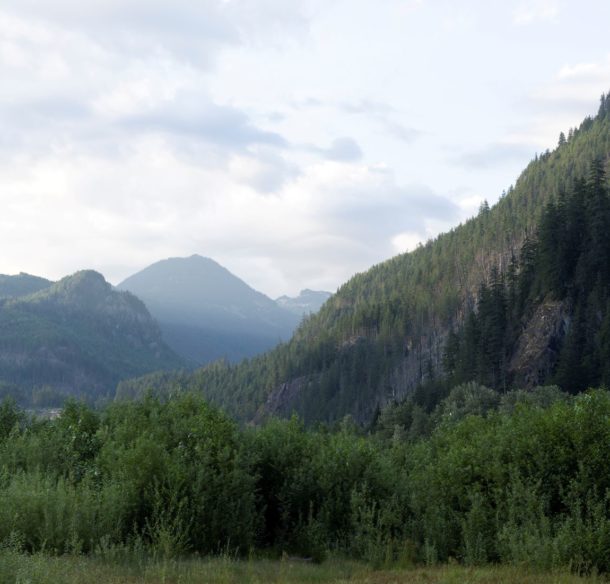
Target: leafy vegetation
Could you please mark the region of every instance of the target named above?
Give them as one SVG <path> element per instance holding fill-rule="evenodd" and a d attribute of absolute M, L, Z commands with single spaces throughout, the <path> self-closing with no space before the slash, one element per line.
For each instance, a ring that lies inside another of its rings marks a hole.
<path fill-rule="evenodd" d="M 0 546 L 17 554 L 84 554 L 94 557 L 141 552 L 156 558 L 183 558 L 186 554 L 287 555 L 321 561 L 330 554 L 360 559 L 377 568 L 454 561 L 467 565 L 512 564 L 543 570 L 570 569 L 578 573 L 610 572 L 610 464 L 605 448 L 610 440 L 610 393 L 600 389 L 572 397 L 553 387 L 500 395 L 474 383 L 454 389 L 431 413 L 402 405 L 382 413 L 371 433 L 365 434 L 348 418 L 333 428 L 308 429 L 297 419 L 271 421 L 261 427 L 242 429 L 196 395 L 182 393 L 165 402 L 151 396 L 139 401 L 112 404 L 100 413 L 72 401 L 56 420 L 30 419 L 11 402 L 2 403 L 0 414 Z"/>

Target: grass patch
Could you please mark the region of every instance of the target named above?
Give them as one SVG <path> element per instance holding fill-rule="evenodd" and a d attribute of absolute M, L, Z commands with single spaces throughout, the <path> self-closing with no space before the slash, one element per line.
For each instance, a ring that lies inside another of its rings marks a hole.
<path fill-rule="evenodd" d="M 68 556 L 52 557 L 41 554 L 28 555 L 9 550 L 0 550 L 0 584 L 89 584 L 93 582 L 101 584 L 321 584 L 493 584 L 581 584 L 607 581 L 596 577 L 581 577 L 567 573 L 542 574 L 511 566 L 470 568 L 451 565 L 438 567 L 389 570 L 375 570 L 362 563 L 333 559 L 318 565 L 289 560 L 276 561 L 264 560 L 236 561 L 228 558 L 169 560 L 158 560 L 142 556 L 112 560 L 83 556 Z"/>

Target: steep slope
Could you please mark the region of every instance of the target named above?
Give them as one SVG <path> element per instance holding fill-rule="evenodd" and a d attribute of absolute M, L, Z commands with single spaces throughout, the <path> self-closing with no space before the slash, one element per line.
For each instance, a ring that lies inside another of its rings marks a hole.
<path fill-rule="evenodd" d="M 233 361 L 260 353 L 276 345 L 280 340 L 289 338 L 300 320 L 297 316 L 279 306 L 265 295 L 256 291 L 213 260 L 197 255 L 186 258 L 172 258 L 155 263 L 120 283 L 117 288 L 130 291 L 143 299 L 153 316 L 158 320 L 165 340 L 177 353 L 198 364 L 206 363 L 219 358 L 226 358 Z"/>
<path fill-rule="evenodd" d="M 301 317 L 318 312 L 324 303 L 332 295 L 330 292 L 305 289 L 299 293 L 297 297 L 282 296 L 276 299 L 276 303 L 281 307 Z"/>
<path fill-rule="evenodd" d="M 429 393 L 435 391 L 433 380 L 446 378 L 443 363 L 450 332 L 462 330 L 467 316 L 476 312 L 482 283 L 489 282 L 491 274 L 507 274 L 521 253 L 527 234 L 536 234 L 546 204 L 563 191 L 572 192 L 580 177 L 588 176 L 592 161 L 599 159 L 606 168 L 610 157 L 610 97 L 605 96 L 596 119 L 588 118 L 551 152 L 547 151 L 530 163 L 515 183 L 491 209 L 484 204 L 476 217 L 409 253 L 400 255 L 352 278 L 314 315 L 301 325 L 290 342 L 263 356 L 237 366 L 214 364 L 181 381 L 182 385 L 197 389 L 238 417 L 249 420 L 298 411 L 308 421 L 337 419 L 348 413 L 361 421 L 371 420 L 378 408 L 427 385 Z M 545 318 L 536 308 L 545 306 L 548 300 L 531 291 L 528 309 L 514 326 L 527 347 L 527 331 L 535 327 L 535 318 Z M 538 340 L 540 346 L 529 355 L 545 353 L 543 345 L 551 342 L 562 343 L 563 330 L 555 339 Z M 154 379 L 149 379 L 138 386 L 154 385 Z M 565 306 L 555 314 L 561 315 L 571 307 Z"/>
<path fill-rule="evenodd" d="M 33 399 L 56 399 L 66 394 L 90 398 L 110 394 L 120 379 L 161 369 L 181 367 L 182 362 L 163 342 L 158 328 L 143 303 L 132 294 L 114 291 L 101 275 L 92 271 L 81 271 L 31 295 L 0 300 L 0 381 L 18 388 L 18 398 L 25 403 Z"/>

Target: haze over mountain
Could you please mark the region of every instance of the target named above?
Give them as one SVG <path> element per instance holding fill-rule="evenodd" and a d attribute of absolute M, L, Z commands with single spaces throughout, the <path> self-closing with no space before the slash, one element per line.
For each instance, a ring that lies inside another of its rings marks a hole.
<path fill-rule="evenodd" d="M 326 300 L 332 296 L 332 293 L 324 291 L 316 291 L 308 289 L 304 289 L 295 297 L 291 297 L 284 295 L 276 299 L 276 303 L 281 307 L 301 317 L 310 314 L 318 312 Z"/>
<path fill-rule="evenodd" d="M 5 276 L 0 277 L 0 293 L 4 296 L 0 301 L 0 390 L 3 395 L 10 394 L 19 401 L 39 405 L 59 404 L 67 394 L 91 399 L 112 394 L 118 381 L 124 378 L 160 369 L 175 369 L 184 365 L 181 359 L 164 344 L 158 327 L 141 301 L 130 293 L 114 291 L 100 273 L 85 269 L 54 283 L 29 275 Z M 43 288 L 32 293 L 26 293 L 37 288 Z"/>
<path fill-rule="evenodd" d="M 590 385 L 610 382 L 610 235 L 610 197 L 606 173 L 610 160 L 610 94 L 602 96 L 598 115 L 559 136 L 558 147 L 535 158 L 494 207 L 482 203 L 477 216 L 409 253 L 399 255 L 351 278 L 316 314 L 299 327 L 290 342 L 251 361 L 234 366 L 215 364 L 179 381 L 184 387 L 195 389 L 243 420 L 260 420 L 269 415 L 288 415 L 295 410 L 310 422 L 318 420 L 334 421 L 349 413 L 362 422 L 369 422 L 380 407 L 416 394 L 422 407 L 433 407 L 454 383 L 475 380 L 498 390 L 553 382 L 574 393 Z M 140 383 L 124 384 L 121 390 L 131 395 L 155 382 L 150 377 Z M 158 385 L 162 390 L 168 380 L 160 379 Z"/>
<path fill-rule="evenodd" d="M 233 361 L 252 356 L 276 345 L 282 340 L 288 340 L 300 320 L 299 315 L 283 308 L 263 294 L 255 290 L 212 259 L 196 255 L 184 258 L 170 258 L 155 263 L 121 282 L 116 288 L 130 291 L 142 299 L 159 323 L 165 340 L 177 353 L 197 364 L 203 364 L 219 358 L 226 358 Z"/>

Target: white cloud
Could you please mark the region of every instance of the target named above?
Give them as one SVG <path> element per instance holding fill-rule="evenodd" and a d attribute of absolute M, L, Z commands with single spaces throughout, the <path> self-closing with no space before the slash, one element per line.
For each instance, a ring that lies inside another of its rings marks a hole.
<path fill-rule="evenodd" d="M 592 115 L 596 114 L 601 94 L 610 90 L 610 55 L 596 62 L 570 63 L 561 66 L 547 82 L 540 83 L 528 96 L 526 102 L 530 110 L 536 115 L 511 136 L 516 141 L 534 144 L 541 149 L 554 147 L 560 132 L 567 132 L 569 128 L 580 126 L 585 114 Z"/>
<path fill-rule="evenodd" d="M 574 65 L 567 65 L 561 68 L 557 76 L 560 79 L 567 79 L 580 78 L 592 75 L 595 76 L 599 75 L 600 67 L 598 63 L 579 63 Z"/>
<path fill-rule="evenodd" d="M 518 5 L 513 14 L 513 20 L 516 25 L 528 25 L 537 22 L 544 22 L 553 21 L 559 16 L 559 4 L 557 0 L 525 0 Z"/>
<path fill-rule="evenodd" d="M 237 157 L 229 165 L 229 173 L 222 168 L 201 167 L 179 156 L 163 140 L 142 138 L 120 162 L 88 155 L 76 159 L 51 156 L 0 172 L 2 216 L 0 246 L 13 248 L 11 263 L 2 265 L 3 271 L 28 271 L 58 277 L 80 265 L 98 268 L 115 282 L 135 270 L 162 257 L 200 252 L 237 267 L 243 278 L 272 295 L 310 285 L 330 289 L 354 273 L 395 253 L 393 238 L 406 231 L 425 232 L 425 219 L 432 217 L 449 224 L 456 219 L 456 208 L 424 187 L 399 188 L 390 173 L 360 164 L 340 162 L 316 162 L 274 183 L 259 166 L 266 160 L 272 167 L 278 159 Z M 274 277 L 260 271 L 260 265 L 273 266 Z M 41 241 L 50 242 L 42 251 Z M 117 257 L 123 260 L 117 268 Z"/>
<path fill-rule="evenodd" d="M 424 241 L 422 237 L 419 233 L 405 232 L 395 236 L 392 240 L 393 245 L 396 253 L 402 253 L 412 251 L 416 249 L 418 245 L 423 243 Z"/>

